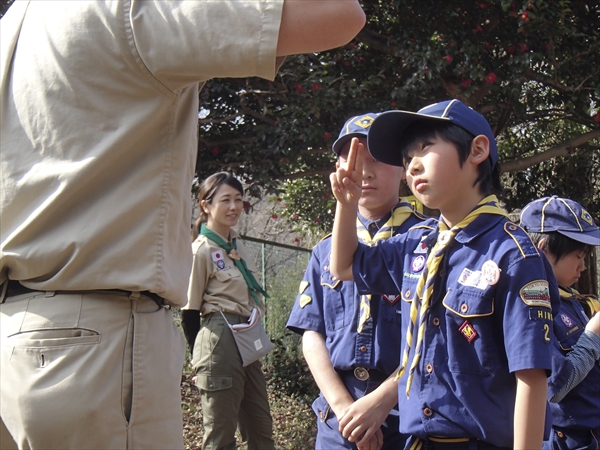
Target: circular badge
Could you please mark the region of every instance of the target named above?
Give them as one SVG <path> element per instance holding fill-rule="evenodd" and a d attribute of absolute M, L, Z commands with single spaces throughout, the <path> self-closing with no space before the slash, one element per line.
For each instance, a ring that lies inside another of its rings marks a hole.
<path fill-rule="evenodd" d="M 573 323 L 571 319 L 568 315 L 564 314 L 561 314 L 561 318 L 564 324 L 569 328 L 573 327 Z"/>
<path fill-rule="evenodd" d="M 484 278 L 488 285 L 495 285 L 499 281 L 500 275 L 500 270 L 497 264 L 491 260 L 487 260 L 483 265 L 481 270 Z"/>
<path fill-rule="evenodd" d="M 422 270 L 425 264 L 426 260 L 425 256 L 421 255 L 419 255 L 413 259 L 411 264 L 411 268 L 413 272 L 418 272 Z"/>

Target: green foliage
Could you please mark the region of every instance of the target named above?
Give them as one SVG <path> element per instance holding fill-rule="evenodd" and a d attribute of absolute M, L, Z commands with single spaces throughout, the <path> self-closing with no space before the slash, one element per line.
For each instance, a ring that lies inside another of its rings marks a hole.
<path fill-rule="evenodd" d="M 328 230 L 332 210 L 331 203 L 324 198 L 330 191 L 327 176 L 334 168 L 334 157 L 330 148 L 346 119 L 355 114 L 396 108 L 414 110 L 435 101 L 456 97 L 483 113 L 493 126 L 500 144 L 501 160 L 510 172 L 510 205 L 519 206 L 541 194 L 534 187 L 544 187 L 544 192 L 559 192 L 585 204 L 593 215 L 598 216 L 598 187 L 581 175 L 577 184 L 587 184 L 585 188 L 570 189 L 568 182 L 558 183 L 563 173 L 578 173 L 576 158 L 597 160 L 600 144 L 598 137 L 576 144 L 556 164 L 557 174 L 548 179 L 549 169 L 517 171 L 510 164 L 535 154 L 542 154 L 556 145 L 598 129 L 600 121 L 600 5 L 593 1 L 532 1 L 482 0 L 469 3 L 456 0 L 440 2 L 364 0 L 363 4 L 369 21 L 355 41 L 342 48 L 327 52 L 288 58 L 274 82 L 255 79 L 211 81 L 201 96 L 203 108 L 210 112 L 201 122 L 198 171 L 201 176 L 226 168 L 241 174 L 248 183 L 263 186 L 284 198 L 290 215 L 307 227 Z M 597 193 L 582 198 L 580 189 Z M 236 118 L 220 123 L 228 114 Z"/>

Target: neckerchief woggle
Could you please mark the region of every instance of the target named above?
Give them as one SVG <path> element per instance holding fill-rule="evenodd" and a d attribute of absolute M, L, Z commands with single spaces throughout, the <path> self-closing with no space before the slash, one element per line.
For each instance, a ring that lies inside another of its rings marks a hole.
<path fill-rule="evenodd" d="M 237 253 L 236 238 L 232 239 L 231 245 L 226 242 L 217 234 L 211 230 L 202 222 L 200 233 L 217 244 L 217 245 L 225 250 L 241 273 L 248 286 L 250 293 L 256 304 L 260 306 L 261 304 L 258 298 L 257 292 L 261 294 L 266 298 L 270 297 L 260 285 L 247 267 L 246 262 Z"/>

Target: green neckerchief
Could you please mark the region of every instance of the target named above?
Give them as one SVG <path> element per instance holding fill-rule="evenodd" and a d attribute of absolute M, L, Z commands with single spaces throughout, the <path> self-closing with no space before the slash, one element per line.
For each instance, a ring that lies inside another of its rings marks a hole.
<path fill-rule="evenodd" d="M 231 245 L 226 242 L 217 234 L 209 229 L 203 222 L 201 226 L 200 234 L 205 236 L 212 241 L 225 250 L 232 260 L 243 276 L 249 288 L 250 293 L 256 304 L 260 306 L 260 303 L 257 294 L 257 292 L 261 293 L 265 298 L 269 298 L 269 296 L 263 289 L 252 274 L 248 269 L 245 261 L 235 252 L 232 257 L 231 252 L 237 248 L 236 243 L 236 238 L 232 239 Z"/>

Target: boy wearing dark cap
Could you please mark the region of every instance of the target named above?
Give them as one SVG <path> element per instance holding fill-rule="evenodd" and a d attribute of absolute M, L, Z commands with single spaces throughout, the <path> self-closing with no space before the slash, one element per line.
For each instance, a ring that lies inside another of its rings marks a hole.
<path fill-rule="evenodd" d="M 358 243 L 354 229 L 348 225 L 361 193 L 359 176 L 363 162 L 358 141 L 353 141 L 348 160 L 331 177 L 332 189 L 338 201 L 332 240 L 331 272 L 342 280 L 354 279 L 359 292 L 392 292 L 402 296 L 402 357 L 398 374 L 400 431 L 412 436 L 410 448 L 450 449 L 541 448 L 546 416 L 547 375 L 552 366 L 552 303 L 558 303 L 558 290 L 549 264 L 522 229 L 510 222 L 494 194 L 501 190 L 496 142 L 489 124 L 481 115 L 456 99 L 428 106 L 416 112 L 392 111 L 382 114 L 373 122 L 368 139 L 369 150 L 375 159 L 390 164 L 404 164 L 409 187 L 422 204 L 441 211 L 440 223 L 429 222 L 371 247 Z"/>
<path fill-rule="evenodd" d="M 317 419 L 316 449 L 360 449 L 371 450 L 403 448 L 406 437 L 398 432 L 397 388 L 393 375 L 399 364 L 399 341 L 401 329 L 400 300 L 399 295 L 358 295 L 352 281 L 343 282 L 332 276 L 329 266 L 331 239 L 327 236 L 314 248 L 287 325 L 289 329 L 302 335 L 304 356 L 321 393 L 313 404 Z M 361 241 L 368 245 L 407 230 L 425 218 L 416 213 L 404 198 L 398 199 L 400 182 L 404 177 L 404 168 L 377 162 L 367 151 L 367 135 L 373 121 L 379 114 L 369 113 L 348 119 L 332 147 L 340 165 L 346 163 L 352 137 L 361 142 L 364 161 L 361 176 L 362 191 L 358 207 L 348 225 L 354 227 Z"/>
<path fill-rule="evenodd" d="M 585 270 L 584 259 L 594 246 L 600 246 L 600 231 L 587 211 L 578 203 L 569 199 L 552 196 L 535 200 L 524 207 L 521 213 L 521 225 L 530 235 L 534 243 L 547 255 L 558 283 L 560 295 L 560 309 L 554 320 L 555 350 L 552 375 L 549 384 L 549 396 L 553 422 L 553 431 L 550 440 L 544 443 L 544 449 L 598 449 L 600 440 L 600 316 L 600 305 L 596 297 L 582 295 L 571 287 L 579 279 L 581 272 Z"/>

